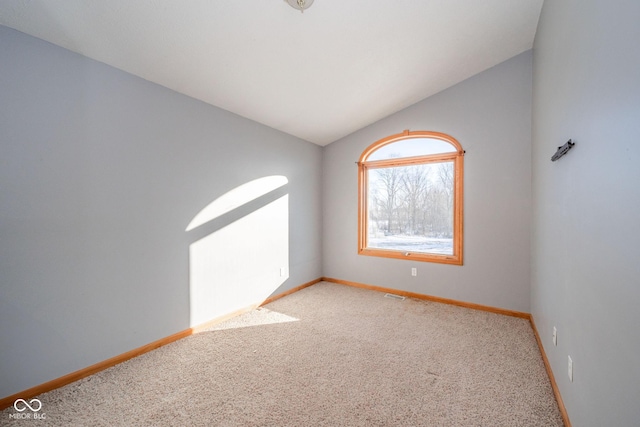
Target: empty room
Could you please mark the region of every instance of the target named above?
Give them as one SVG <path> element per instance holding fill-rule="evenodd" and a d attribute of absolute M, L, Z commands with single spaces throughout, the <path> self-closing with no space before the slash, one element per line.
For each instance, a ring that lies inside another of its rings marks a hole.
<path fill-rule="evenodd" d="M 0 3 L 0 426 L 169 426 L 640 426 L 640 248 L 640 2 L 629 0 L 372 0 L 251 0 L 245 1 L 5 0 Z"/>

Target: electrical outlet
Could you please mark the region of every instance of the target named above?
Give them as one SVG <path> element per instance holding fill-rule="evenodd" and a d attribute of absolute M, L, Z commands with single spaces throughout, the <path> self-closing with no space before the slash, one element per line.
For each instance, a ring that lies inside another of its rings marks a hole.
<path fill-rule="evenodd" d="M 411 268 L 411 275 L 415 277 L 416 275 L 417 277 L 417 268 Z"/>
<path fill-rule="evenodd" d="M 554 325 L 553 330 L 553 342 L 554 346 L 557 346 L 557 329 Z"/>
<path fill-rule="evenodd" d="M 573 362 L 571 357 L 569 355 L 568 358 L 568 375 L 571 382 L 573 382 Z"/>

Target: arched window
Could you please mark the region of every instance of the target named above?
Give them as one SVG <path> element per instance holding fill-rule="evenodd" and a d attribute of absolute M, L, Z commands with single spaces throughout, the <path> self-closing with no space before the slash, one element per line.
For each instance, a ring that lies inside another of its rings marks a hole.
<path fill-rule="evenodd" d="M 358 213 L 358 253 L 365 255 L 462 265 L 463 221 L 463 162 L 464 150 L 457 140 L 447 134 L 425 131 L 407 131 L 376 141 L 363 152 L 358 163 L 359 172 Z"/>

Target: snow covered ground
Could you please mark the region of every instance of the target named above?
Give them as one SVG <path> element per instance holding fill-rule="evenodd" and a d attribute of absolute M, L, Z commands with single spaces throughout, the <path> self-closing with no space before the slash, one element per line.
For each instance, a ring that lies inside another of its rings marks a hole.
<path fill-rule="evenodd" d="M 453 239 L 433 238 L 429 238 L 422 236 L 393 235 L 395 236 L 387 236 L 375 237 L 369 236 L 368 241 L 368 247 L 373 248 L 404 251 L 409 252 L 421 252 L 451 255 L 453 254 Z"/>

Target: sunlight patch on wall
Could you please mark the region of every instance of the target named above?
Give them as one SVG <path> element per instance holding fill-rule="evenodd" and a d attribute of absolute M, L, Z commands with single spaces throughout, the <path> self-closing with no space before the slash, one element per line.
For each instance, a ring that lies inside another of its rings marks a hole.
<path fill-rule="evenodd" d="M 185 231 L 189 231 L 225 214 L 270 192 L 287 184 L 288 180 L 285 176 L 277 175 L 260 178 L 239 186 L 221 196 L 208 205 L 197 214 L 189 224 Z"/>
<path fill-rule="evenodd" d="M 289 238 L 288 225 L 289 199 L 287 194 L 261 207 L 191 244 L 189 248 L 190 262 L 190 322 L 192 327 L 263 301 L 275 291 L 289 277 Z M 285 177 L 285 181 L 268 179 L 266 185 L 250 183 L 239 187 L 226 194 L 230 194 L 241 188 L 247 190 L 254 198 L 263 195 L 256 189 L 277 188 L 287 182 Z M 247 197 L 233 195 L 234 201 L 250 201 Z M 206 217 L 210 217 L 211 210 Z M 203 210 L 200 215 L 212 204 Z"/>

